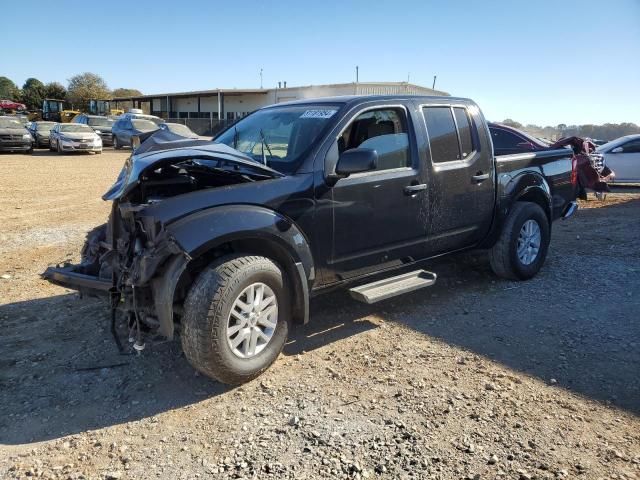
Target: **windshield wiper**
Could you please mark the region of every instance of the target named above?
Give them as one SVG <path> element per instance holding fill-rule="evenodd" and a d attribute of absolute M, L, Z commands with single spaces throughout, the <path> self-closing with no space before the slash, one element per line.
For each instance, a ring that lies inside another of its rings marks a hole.
<path fill-rule="evenodd" d="M 264 133 L 262 129 L 259 130 L 259 131 L 262 141 L 262 151 L 263 161 L 264 165 L 267 165 L 267 160 L 264 151 L 265 145 L 266 147 L 270 157 L 273 157 L 273 155 L 266 139 Z"/>
<path fill-rule="evenodd" d="M 237 147 L 239 139 L 239 135 L 237 130 L 237 126 L 234 125 L 234 131 L 233 144 L 233 148 L 237 150 Z"/>

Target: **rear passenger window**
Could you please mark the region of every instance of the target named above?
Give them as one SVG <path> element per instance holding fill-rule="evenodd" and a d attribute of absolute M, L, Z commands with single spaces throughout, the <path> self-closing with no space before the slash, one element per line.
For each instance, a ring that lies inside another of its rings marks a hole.
<path fill-rule="evenodd" d="M 396 108 L 389 108 L 367 111 L 357 116 L 338 138 L 338 148 L 340 153 L 353 148 L 369 148 L 377 151 L 378 157 L 377 170 L 382 170 L 406 167 L 411 165 L 409 154 L 409 150 L 407 124 L 404 110 Z"/>
<path fill-rule="evenodd" d="M 473 150 L 473 141 L 470 122 L 468 114 L 465 108 L 455 107 L 453 109 L 457 125 L 460 142 L 461 152 L 461 158 L 466 159 Z"/>
<path fill-rule="evenodd" d="M 453 116 L 450 107 L 424 107 L 423 111 L 425 118 L 431 150 L 432 162 L 437 163 L 460 160 L 460 153 L 457 134 Z"/>

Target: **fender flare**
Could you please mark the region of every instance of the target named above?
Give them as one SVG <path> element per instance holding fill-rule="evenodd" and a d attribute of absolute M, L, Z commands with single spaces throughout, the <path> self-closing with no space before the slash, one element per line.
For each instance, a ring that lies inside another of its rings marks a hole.
<path fill-rule="evenodd" d="M 173 338 L 174 329 L 173 314 L 173 301 L 175 290 L 183 274 L 187 269 L 190 262 L 212 250 L 227 243 L 253 241 L 267 246 L 271 246 L 286 254 L 283 267 L 287 276 L 292 283 L 294 304 L 293 314 L 295 323 L 307 323 L 309 316 L 309 289 L 315 279 L 315 272 L 312 253 L 307 238 L 292 220 L 274 211 L 261 206 L 247 205 L 228 205 L 202 210 L 165 226 L 166 230 L 182 249 L 183 253 L 172 257 L 166 263 L 161 273 L 152 280 L 151 285 L 156 312 L 160 326 L 159 333 L 169 339 Z"/>
<path fill-rule="evenodd" d="M 502 194 L 498 200 L 493 225 L 488 235 L 480 244 L 480 248 L 489 248 L 493 246 L 499 237 L 506 219 L 515 203 L 519 201 L 531 201 L 541 206 L 548 218 L 550 229 L 552 224 L 552 198 L 550 188 L 545 178 L 539 172 L 524 171 L 509 179 L 502 187 Z"/>
<path fill-rule="evenodd" d="M 525 199 L 540 204 L 549 219 L 550 225 L 552 221 L 552 199 L 551 190 L 547 181 L 541 174 L 537 172 L 526 171 L 514 176 L 504 188 L 507 208 L 505 212 L 505 219 L 515 202 Z"/>

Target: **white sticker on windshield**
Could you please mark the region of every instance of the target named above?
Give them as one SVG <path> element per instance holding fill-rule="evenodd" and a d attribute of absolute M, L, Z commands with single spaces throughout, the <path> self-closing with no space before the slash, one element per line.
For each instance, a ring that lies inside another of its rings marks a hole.
<path fill-rule="evenodd" d="M 300 118 L 310 118 L 327 119 L 332 117 L 338 110 L 331 109 L 333 110 L 325 109 L 317 109 L 315 110 L 307 110 L 302 114 Z"/>

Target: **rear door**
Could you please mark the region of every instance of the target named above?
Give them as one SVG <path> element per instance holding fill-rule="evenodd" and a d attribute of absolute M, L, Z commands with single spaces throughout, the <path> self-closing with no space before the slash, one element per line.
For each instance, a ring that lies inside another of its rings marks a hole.
<path fill-rule="evenodd" d="M 484 120 L 476 105 L 454 104 L 450 105 L 421 105 L 426 131 L 426 144 L 421 150 L 425 163 L 430 166 L 430 204 L 431 209 L 427 247 L 431 255 L 471 246 L 479 242 L 488 232 L 493 218 L 495 199 L 495 176 L 493 155 Z"/>
<path fill-rule="evenodd" d="M 349 278 L 396 265 L 423 255 L 427 229 L 428 196 L 426 181 L 417 151 L 413 124 L 405 105 L 380 105 L 373 107 L 361 107 L 349 116 L 327 155 L 327 164 L 334 166 L 341 152 L 355 148 L 371 148 L 378 152 L 378 164 L 376 170 L 352 175 L 337 181 L 330 191 L 333 216 L 332 249 L 328 267 L 337 278 Z"/>

